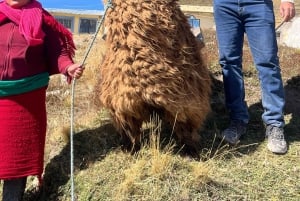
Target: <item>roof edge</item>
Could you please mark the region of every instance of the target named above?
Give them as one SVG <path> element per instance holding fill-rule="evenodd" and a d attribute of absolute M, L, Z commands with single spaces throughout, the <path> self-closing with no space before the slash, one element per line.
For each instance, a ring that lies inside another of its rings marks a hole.
<path fill-rule="evenodd" d="M 48 11 L 52 13 L 64 13 L 71 14 L 88 15 L 98 15 L 102 16 L 104 13 L 104 11 L 102 10 L 91 10 L 75 9 L 67 9 L 51 8 L 44 8 Z"/>

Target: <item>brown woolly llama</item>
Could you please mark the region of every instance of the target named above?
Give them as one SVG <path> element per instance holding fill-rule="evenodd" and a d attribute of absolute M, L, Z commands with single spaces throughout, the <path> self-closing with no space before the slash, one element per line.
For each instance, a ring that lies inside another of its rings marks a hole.
<path fill-rule="evenodd" d="M 193 149 L 197 149 L 199 138 L 198 132 L 211 109 L 209 100 L 211 89 L 211 82 L 209 74 L 201 54 L 201 47 L 190 30 L 190 26 L 186 17 L 181 10 L 176 0 L 113 0 L 113 8 L 108 11 L 105 20 L 105 25 L 107 32 L 106 40 L 107 50 L 100 71 L 100 77 L 97 89 L 97 94 L 102 105 L 110 111 L 115 127 L 121 135 L 123 142 L 127 142 L 127 148 L 140 144 L 142 123 L 149 120 L 154 111 L 158 111 L 163 121 L 175 126 L 174 130 L 177 141 Z"/>

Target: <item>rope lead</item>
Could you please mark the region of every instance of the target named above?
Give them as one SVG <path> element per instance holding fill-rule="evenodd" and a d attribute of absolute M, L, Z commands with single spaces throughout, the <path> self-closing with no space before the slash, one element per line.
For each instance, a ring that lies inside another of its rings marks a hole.
<path fill-rule="evenodd" d="M 71 189 L 71 201 L 75 201 L 74 184 L 74 150 L 73 146 L 74 121 L 74 99 L 75 89 L 76 79 L 75 77 L 72 81 L 71 96 L 71 113 L 70 126 L 71 124 L 70 133 L 70 169 Z M 95 32 L 93 37 L 88 47 L 81 64 L 82 66 L 84 65 L 87 58 L 93 45 L 97 35 L 102 25 L 108 9 L 111 8 L 112 8 L 112 4 L 111 0 L 108 0 L 107 6 L 101 19 L 100 22 L 98 21 L 96 32 Z"/>

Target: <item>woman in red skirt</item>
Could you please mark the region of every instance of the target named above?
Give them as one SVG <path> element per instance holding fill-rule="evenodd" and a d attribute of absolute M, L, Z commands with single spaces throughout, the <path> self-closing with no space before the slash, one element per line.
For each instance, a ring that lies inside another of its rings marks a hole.
<path fill-rule="evenodd" d="M 4 0 L 0 5 L 0 179 L 4 180 L 3 191 L 3 201 L 10 200 L 21 200 L 25 189 L 27 176 L 32 175 L 37 175 L 40 179 L 43 172 L 43 164 L 46 129 L 46 91 L 49 81 L 49 76 L 55 74 L 62 73 L 70 79 L 75 78 L 79 78 L 83 72 L 82 66 L 73 62 L 74 51 L 75 49 L 71 33 L 55 20 L 49 13 L 44 10 L 39 2 L 35 0 Z"/>

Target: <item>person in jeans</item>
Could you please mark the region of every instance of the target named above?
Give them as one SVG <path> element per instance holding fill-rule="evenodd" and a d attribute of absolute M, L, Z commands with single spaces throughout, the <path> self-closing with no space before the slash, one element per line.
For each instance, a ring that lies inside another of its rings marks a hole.
<path fill-rule="evenodd" d="M 257 69 L 261 87 L 262 101 L 263 110 L 262 119 L 266 126 L 267 147 L 271 152 L 282 154 L 287 152 L 287 144 L 284 135 L 284 125 L 285 125 L 283 112 L 285 101 L 283 85 L 279 63 L 277 43 L 275 29 L 275 20 L 272 0 L 214 0 L 213 6 L 214 8 L 214 15 L 219 52 L 219 62 L 222 68 L 226 106 L 228 109 L 231 121 L 229 127 L 222 132 L 222 136 L 224 140 L 231 144 L 236 144 L 241 136 L 245 134 L 249 118 L 248 109 L 245 100 L 245 95 L 244 82 L 242 68 L 242 54 L 244 39 L 244 34 L 246 34 L 254 62 Z M 285 22 L 291 20 L 295 15 L 295 8 L 292 0 L 282 0 L 280 7 L 280 12 L 281 16 Z"/>
<path fill-rule="evenodd" d="M 65 27 L 56 21 L 54 17 L 47 12 L 37 0 L 5 0 L 0 2 L 0 180 L 3 180 L 2 201 L 21 201 L 26 185 L 27 176 L 37 176 L 41 181 L 43 172 L 45 139 L 47 122 L 46 111 L 46 92 L 50 77 L 50 75 L 63 73 L 69 81 L 74 78 L 80 78 L 83 73 L 83 69 L 82 65 L 73 62 L 73 57 L 75 53 L 75 47 L 72 35 Z"/>

